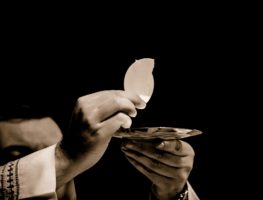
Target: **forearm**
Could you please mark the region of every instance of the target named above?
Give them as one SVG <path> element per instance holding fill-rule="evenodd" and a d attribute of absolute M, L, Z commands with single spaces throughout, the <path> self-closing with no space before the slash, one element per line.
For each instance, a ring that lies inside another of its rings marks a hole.
<path fill-rule="evenodd" d="M 83 144 L 82 142 L 78 142 L 70 141 L 63 139 L 62 143 L 57 143 L 55 150 L 55 162 L 56 174 L 57 188 L 71 180 L 78 175 L 94 166 L 103 155 L 110 141 L 110 138 L 108 138 L 103 141 L 96 142 Z"/>

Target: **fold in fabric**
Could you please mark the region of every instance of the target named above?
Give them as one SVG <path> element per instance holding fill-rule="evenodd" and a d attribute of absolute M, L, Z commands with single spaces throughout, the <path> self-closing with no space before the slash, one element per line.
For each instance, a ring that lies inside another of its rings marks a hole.
<path fill-rule="evenodd" d="M 22 158 L 18 160 L 12 161 L 3 166 L 0 167 L 0 199 L 11 199 L 46 199 L 55 200 L 57 199 L 56 190 L 56 181 L 55 158 L 55 148 L 56 144 L 31 154 Z"/>

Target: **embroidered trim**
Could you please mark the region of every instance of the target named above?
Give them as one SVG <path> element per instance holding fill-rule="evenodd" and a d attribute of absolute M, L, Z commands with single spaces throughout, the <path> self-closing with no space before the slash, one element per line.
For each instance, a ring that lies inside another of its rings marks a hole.
<path fill-rule="evenodd" d="M 0 195 L 1 199 L 4 199 L 5 198 L 4 193 L 5 195 L 4 181 L 4 173 L 6 166 L 7 165 L 4 165 L 1 172 L 1 177 L 0 181 L 1 179 L 0 184 Z"/>
<path fill-rule="evenodd" d="M 3 167 L 1 174 L 1 187 L 0 195 L 1 199 L 4 199 L 17 200 L 19 195 L 19 187 L 18 168 L 18 164 L 19 160 L 15 160 L 8 163 L 4 166 Z"/>

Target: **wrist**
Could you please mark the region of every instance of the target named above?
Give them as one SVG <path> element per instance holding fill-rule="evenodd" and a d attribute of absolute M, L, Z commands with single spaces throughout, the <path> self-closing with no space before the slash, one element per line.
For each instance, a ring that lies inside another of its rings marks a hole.
<path fill-rule="evenodd" d="M 185 185 L 181 191 L 179 192 L 163 193 L 162 193 L 159 191 L 158 191 L 156 186 L 154 185 L 152 185 L 151 192 L 152 194 L 150 199 L 153 200 L 188 200 L 188 188 L 186 183 Z"/>
<path fill-rule="evenodd" d="M 73 161 L 73 160 L 68 157 L 65 153 L 63 149 L 61 147 L 59 142 L 56 146 L 55 151 L 55 161 L 56 177 L 57 185 L 56 183 L 57 188 L 58 188 L 74 178 L 74 171 L 73 174 L 71 168 Z"/>
<path fill-rule="evenodd" d="M 174 196 L 174 200 L 188 200 L 188 188 L 186 183 L 185 185 L 181 192 L 177 193 L 175 197 Z"/>
<path fill-rule="evenodd" d="M 65 133 L 67 134 L 64 134 L 62 139 L 60 143 L 59 142 L 59 146 L 64 155 L 70 159 L 76 160 L 79 157 L 84 154 L 86 150 L 86 146 L 87 146 L 84 142 L 85 140 L 79 136 L 74 136 L 74 138 L 71 134 Z"/>

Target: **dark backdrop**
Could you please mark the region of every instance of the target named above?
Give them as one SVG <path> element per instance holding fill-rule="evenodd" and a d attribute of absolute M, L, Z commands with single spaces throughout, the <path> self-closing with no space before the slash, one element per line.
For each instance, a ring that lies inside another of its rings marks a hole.
<path fill-rule="evenodd" d="M 67 126 L 70 114 L 77 97 L 101 90 L 114 89 L 123 89 L 123 83 L 124 75 L 129 65 L 137 59 L 148 57 L 155 58 L 155 67 L 153 72 L 155 81 L 155 89 L 152 97 L 145 110 L 139 112 L 137 117 L 133 122 L 133 126 L 169 126 L 199 129 L 203 131 L 203 135 L 186 140 L 194 147 L 196 154 L 194 168 L 190 176 L 190 182 L 202 200 L 208 197 L 209 171 L 209 137 L 217 132 L 216 128 L 212 125 L 215 121 L 218 109 L 215 102 L 220 91 L 215 73 L 220 74 L 222 70 L 220 66 L 220 60 L 221 52 L 214 49 L 219 43 L 206 35 L 201 35 L 181 32 L 180 37 L 163 37 L 157 38 L 145 33 L 139 37 L 126 37 L 120 38 L 109 35 L 87 40 L 81 34 L 81 39 L 77 37 L 66 42 L 67 37 L 56 35 L 50 35 L 46 37 L 28 36 L 24 38 L 13 39 L 10 45 L 6 45 L 4 50 L 1 77 L 1 110 L 11 109 L 13 105 L 24 103 L 33 105 L 41 112 L 45 112 L 53 116 L 64 130 Z M 79 199 L 101 199 L 107 194 L 109 198 L 118 199 L 147 199 L 150 183 L 126 161 L 119 147 L 121 142 L 117 139 L 113 139 L 106 153 L 96 166 L 79 176 L 76 180 Z"/>

